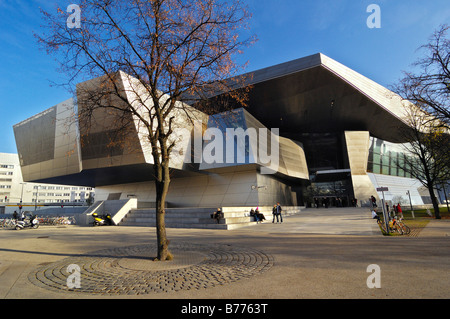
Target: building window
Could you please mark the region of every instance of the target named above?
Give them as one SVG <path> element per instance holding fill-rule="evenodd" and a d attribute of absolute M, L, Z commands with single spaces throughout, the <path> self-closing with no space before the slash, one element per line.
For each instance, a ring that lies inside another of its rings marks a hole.
<path fill-rule="evenodd" d="M 406 155 L 401 145 L 388 142 L 372 137 L 370 139 L 370 144 L 367 171 L 375 174 L 379 174 L 403 177 L 407 177 L 411 178 L 411 174 L 404 170 L 404 166 Z"/>

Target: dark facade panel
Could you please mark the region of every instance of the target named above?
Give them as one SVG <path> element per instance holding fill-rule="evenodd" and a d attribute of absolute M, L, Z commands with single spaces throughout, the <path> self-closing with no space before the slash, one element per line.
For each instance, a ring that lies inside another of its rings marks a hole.
<path fill-rule="evenodd" d="M 14 127 L 16 142 L 22 166 L 30 165 L 49 160 L 52 160 L 54 156 L 55 146 L 56 113 L 56 106 L 55 106 L 21 124 Z"/>
<path fill-rule="evenodd" d="M 123 155 L 123 143 L 112 143 L 117 132 L 113 131 L 98 132 L 89 134 L 90 135 L 81 136 L 82 154 L 83 161 L 84 160 L 94 159 L 98 158 L 114 156 Z"/>

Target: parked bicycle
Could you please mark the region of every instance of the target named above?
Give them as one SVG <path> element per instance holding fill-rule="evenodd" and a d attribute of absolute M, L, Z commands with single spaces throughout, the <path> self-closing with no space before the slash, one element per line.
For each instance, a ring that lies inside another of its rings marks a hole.
<path fill-rule="evenodd" d="M 387 234 L 386 225 L 384 221 L 383 221 L 379 218 L 378 220 L 377 218 L 377 223 L 381 229 L 384 234 Z"/>
<path fill-rule="evenodd" d="M 5 218 L 0 220 L 0 227 L 4 229 L 10 229 L 14 228 L 16 224 L 16 220 L 12 218 Z"/>
<path fill-rule="evenodd" d="M 395 218 L 394 216 L 395 224 L 396 231 L 402 235 L 406 235 L 410 234 L 411 230 L 407 225 L 403 223 L 403 218 L 400 217 L 400 218 L 396 216 Z"/>
<path fill-rule="evenodd" d="M 38 218 L 38 219 L 41 225 L 72 225 L 76 224 L 76 220 L 74 216 L 69 216 L 71 217 L 65 216 L 42 216 Z"/>
<path fill-rule="evenodd" d="M 389 232 L 392 233 L 396 233 L 402 235 L 406 235 L 410 234 L 411 230 L 409 226 L 406 225 L 403 221 L 403 219 L 396 216 L 394 216 L 389 222 Z M 380 219 L 377 219 L 377 222 L 384 234 L 387 234 L 386 223 Z"/>

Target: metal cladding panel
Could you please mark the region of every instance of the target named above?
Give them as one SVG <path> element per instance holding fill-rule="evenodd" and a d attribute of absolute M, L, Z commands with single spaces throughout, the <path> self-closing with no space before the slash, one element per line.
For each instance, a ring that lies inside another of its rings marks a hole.
<path fill-rule="evenodd" d="M 81 164 L 79 156 L 79 141 L 74 100 L 69 99 L 13 126 L 24 182 L 25 181 L 38 181 L 46 178 L 50 178 L 78 173 L 81 171 Z"/>
<path fill-rule="evenodd" d="M 352 175 L 366 175 L 369 151 L 369 140 L 370 136 L 368 131 L 355 131 L 351 132 L 346 130 L 345 135 L 346 144 L 348 155 L 349 163 Z"/>
<path fill-rule="evenodd" d="M 55 143 L 56 113 L 56 106 L 54 106 L 13 127 L 16 138 L 16 143 L 19 153 L 21 164 L 25 166 L 42 162 L 53 159 L 54 155 Z"/>
<path fill-rule="evenodd" d="M 83 169 L 93 169 L 117 166 L 139 164 L 144 164 L 145 162 L 141 147 L 131 114 L 119 110 L 126 107 L 121 99 L 114 95 L 108 77 L 102 76 L 77 84 L 77 97 L 79 121 L 79 127 L 81 142 L 81 157 L 83 165 Z M 119 89 L 125 91 L 123 82 L 121 77 L 116 77 L 116 84 Z M 110 108 L 113 104 L 117 109 Z"/>
<path fill-rule="evenodd" d="M 210 116 L 208 123 L 208 129 L 218 129 L 218 136 L 214 136 L 210 141 L 206 141 L 203 148 L 203 158 L 200 166 L 200 170 L 211 170 L 229 167 L 235 167 L 255 164 L 258 167 L 267 169 L 266 174 L 281 174 L 290 177 L 304 179 L 308 179 L 309 176 L 304 152 L 300 144 L 289 139 L 278 136 L 273 132 L 267 128 L 247 111 L 243 108 Z M 214 148 L 214 154 L 220 153 L 223 156 L 215 157 L 216 161 L 210 162 L 206 157 L 210 152 L 212 148 Z M 232 129 L 237 136 L 238 129 L 239 131 L 245 133 L 239 137 L 227 133 L 227 129 Z M 262 135 L 261 132 L 265 132 L 266 136 Z M 276 143 L 272 140 L 275 139 Z"/>

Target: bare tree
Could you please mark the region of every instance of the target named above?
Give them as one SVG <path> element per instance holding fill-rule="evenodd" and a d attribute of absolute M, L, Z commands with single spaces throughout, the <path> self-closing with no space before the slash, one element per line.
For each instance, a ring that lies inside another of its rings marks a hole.
<path fill-rule="evenodd" d="M 121 137 L 111 137 L 112 148 L 124 146 L 113 143 L 121 144 L 133 120 L 137 119 L 144 128 L 153 159 L 154 177 L 156 188 L 156 222 L 158 261 L 172 259 L 165 227 L 165 203 L 170 183 L 169 159 L 176 142 L 171 138 L 176 120 L 176 110 L 188 110 L 186 104 L 182 103 L 186 97 L 202 111 L 210 111 L 211 103 L 201 103 L 217 92 L 229 92 L 228 102 L 245 103 L 247 90 L 233 90 L 237 86 L 227 79 L 241 74 L 244 66 L 235 62 L 236 54 L 255 40 L 252 36 L 241 39 L 240 31 L 248 26 L 250 15 L 246 7 L 238 0 L 82 0 L 80 5 L 81 11 L 81 28 L 68 28 L 66 22 L 68 14 L 65 9 L 58 8 L 55 14 L 42 12 L 46 25 L 43 32 L 37 35 L 39 42 L 58 60 L 61 71 L 69 77 L 69 88 L 77 81 L 96 78 L 95 83 L 85 82 L 77 87 L 78 106 L 83 106 L 80 110 L 80 122 L 87 123 L 101 112 L 116 116 L 112 123 L 115 132 L 121 132 Z"/>
<path fill-rule="evenodd" d="M 410 142 L 403 144 L 406 153 L 396 161 L 396 165 L 401 169 L 410 174 L 412 177 L 417 179 L 428 189 L 433 206 L 436 219 L 440 219 L 439 205 L 435 194 L 435 190 L 443 180 L 450 179 L 450 168 L 447 161 L 450 151 L 450 136 L 444 128 L 440 124 L 439 120 L 427 113 L 417 106 L 411 104 L 406 108 L 407 114 L 408 128 L 402 129 L 400 134 Z"/>
<path fill-rule="evenodd" d="M 442 181 L 449 179 L 450 161 L 449 136 L 450 120 L 450 40 L 448 33 L 450 26 L 446 25 L 441 25 L 430 38 L 429 42 L 418 49 L 425 51 L 423 56 L 412 65 L 418 71 L 410 72 L 404 72 L 404 76 L 398 84 L 394 85 L 393 90 L 405 100 L 407 116 L 406 117 L 411 127 L 403 132 L 404 136 L 410 140 L 411 144 L 405 144 L 408 152 L 413 155 L 405 158 L 404 162 L 400 163 L 400 167 L 404 169 L 414 177 L 420 180 L 424 186 L 428 188 L 435 212 L 436 218 L 440 218 L 438 205 L 434 190 Z M 412 107 L 409 102 L 416 105 Z"/>
<path fill-rule="evenodd" d="M 405 72 L 403 78 L 398 84 L 394 86 L 394 91 L 407 100 L 419 105 L 431 114 L 442 121 L 441 123 L 450 126 L 450 39 L 448 34 L 450 26 L 446 25 L 442 25 L 431 37 L 428 43 L 419 48 L 424 51 L 423 57 L 417 60 L 413 65 L 418 70 L 414 72 Z"/>

